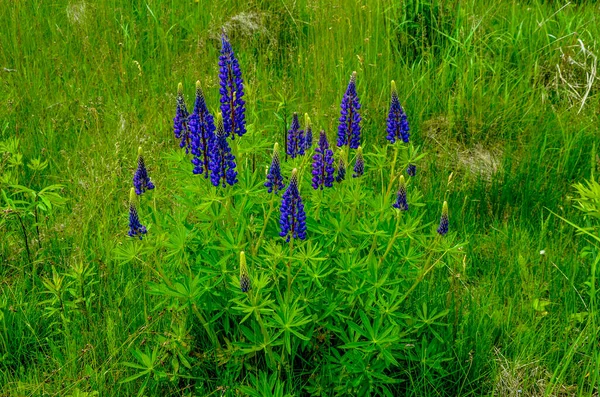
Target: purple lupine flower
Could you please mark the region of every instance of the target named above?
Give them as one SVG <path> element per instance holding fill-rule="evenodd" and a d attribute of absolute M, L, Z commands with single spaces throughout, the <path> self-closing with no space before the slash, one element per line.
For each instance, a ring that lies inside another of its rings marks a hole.
<path fill-rule="evenodd" d="M 189 113 L 186 106 L 183 94 L 183 87 L 182 83 L 178 83 L 178 88 L 176 102 L 177 100 L 176 114 L 173 120 L 174 122 L 174 133 L 176 138 L 181 140 L 180 147 L 186 149 L 186 155 L 191 147 L 191 142 L 190 131 L 189 127 L 188 122 Z"/>
<path fill-rule="evenodd" d="M 447 234 L 449 226 L 448 210 L 448 206 L 447 201 L 444 201 L 442 211 L 442 213 L 439 226 L 437 230 L 437 233 L 443 236 Z"/>
<path fill-rule="evenodd" d="M 191 151 L 194 157 L 191 161 L 194 165 L 193 174 L 203 174 L 205 178 L 209 178 L 210 152 L 215 133 L 215 126 L 213 117 L 208 110 L 203 92 L 200 85 L 200 81 L 196 81 L 196 99 L 193 113 L 189 117 L 189 125 L 191 133 Z"/>
<path fill-rule="evenodd" d="M 341 103 L 341 115 L 339 119 L 338 135 L 337 146 L 340 147 L 346 145 L 353 149 L 357 149 L 360 144 L 360 136 L 361 126 L 360 128 L 361 117 L 359 111 L 361 107 L 356 90 L 356 72 L 353 72 L 348 86 Z"/>
<path fill-rule="evenodd" d="M 395 81 L 391 81 L 392 89 L 390 108 L 387 120 L 387 130 L 388 134 L 386 138 L 393 144 L 397 140 L 401 140 L 407 144 L 409 141 L 409 130 L 410 130 L 406 114 L 400 103 L 397 92 Z"/>
<path fill-rule="evenodd" d="M 241 137 L 246 133 L 245 116 L 244 85 L 240 67 L 224 29 L 221 36 L 221 42 L 222 46 L 219 58 L 219 69 L 221 104 L 221 110 L 224 120 L 224 129 L 226 137 L 231 136 L 233 140 L 236 134 Z"/>
<path fill-rule="evenodd" d="M 334 179 L 333 152 L 329 147 L 329 143 L 324 130 L 321 130 L 319 140 L 318 146 L 315 151 L 317 151 L 313 157 L 312 184 L 313 189 L 323 189 L 323 187 L 332 187 Z"/>
<path fill-rule="evenodd" d="M 143 152 L 142 147 L 139 147 L 138 152 L 138 159 L 137 164 L 138 166 L 135 173 L 134 172 L 133 183 L 136 194 L 139 195 L 143 194 L 146 190 L 150 190 L 155 188 L 154 184 L 153 184 L 148 175 L 143 156 Z"/>
<path fill-rule="evenodd" d="M 414 177 L 416 174 L 416 165 L 412 164 L 409 164 L 406 170 L 406 172 L 409 176 Z"/>
<path fill-rule="evenodd" d="M 306 152 L 312 148 L 313 141 L 312 124 L 310 119 L 307 113 L 305 113 L 305 125 L 304 142 L 304 146 Z"/>
<path fill-rule="evenodd" d="M 336 182 L 340 183 L 341 182 L 345 179 L 347 166 L 346 165 L 346 161 L 344 157 L 344 154 L 341 150 L 339 154 L 338 165 L 337 174 L 336 178 Z"/>
<path fill-rule="evenodd" d="M 354 178 L 361 177 L 364 173 L 364 158 L 362 152 L 362 148 L 363 147 L 359 146 L 357 151 L 356 160 L 353 170 L 354 170 L 353 177 Z"/>
<path fill-rule="evenodd" d="M 399 185 L 399 189 L 398 189 L 396 202 L 392 205 L 393 207 L 401 210 L 402 211 L 408 211 L 409 208 L 407 200 L 407 196 L 406 185 L 405 180 L 403 175 L 401 175 L 400 178 Z"/>
<path fill-rule="evenodd" d="M 286 153 L 292 158 L 294 158 L 300 155 L 304 155 L 305 153 L 304 132 L 300 129 L 300 125 L 297 114 L 298 113 L 294 112 L 290 129 L 288 132 L 287 141 L 287 149 Z"/>
<path fill-rule="evenodd" d="M 210 149 L 211 158 L 209 167 L 211 172 L 211 181 L 214 186 L 218 186 L 222 183 L 222 187 L 226 187 L 226 184 L 233 185 L 237 182 L 237 175 L 235 158 L 227 141 L 227 137 L 224 131 L 224 124 L 222 115 L 218 112 L 217 117 L 217 125 L 215 138 Z"/>
<path fill-rule="evenodd" d="M 137 211 L 137 196 L 134 188 L 130 188 L 129 213 L 129 229 L 128 235 L 131 237 L 138 237 L 141 241 L 143 235 L 147 233 L 146 227 L 140 223 Z"/>
<path fill-rule="evenodd" d="M 240 288 L 242 292 L 248 292 L 251 288 L 251 284 L 248 272 L 246 261 L 245 253 L 243 252 L 244 251 L 240 252 Z"/>
<path fill-rule="evenodd" d="M 275 143 L 273 152 L 272 161 L 267 173 L 267 179 L 264 186 L 268 188 L 268 192 L 272 194 L 273 190 L 276 194 L 280 190 L 285 186 L 283 180 L 281 173 L 281 169 L 279 153 L 279 147 L 278 143 Z"/>
<path fill-rule="evenodd" d="M 286 241 L 289 242 L 291 238 L 304 240 L 306 237 L 306 217 L 302 200 L 300 196 L 297 169 L 293 169 L 289 185 L 284 193 L 282 198 L 280 224 L 281 229 L 280 234 L 281 237 L 286 237 Z"/>

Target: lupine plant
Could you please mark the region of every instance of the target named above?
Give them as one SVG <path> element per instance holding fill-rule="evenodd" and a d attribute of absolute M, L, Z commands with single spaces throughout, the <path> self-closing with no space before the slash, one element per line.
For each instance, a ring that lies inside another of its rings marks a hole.
<path fill-rule="evenodd" d="M 325 187 L 332 187 L 334 179 L 333 153 L 329 146 L 328 140 L 324 130 L 321 129 L 318 146 L 315 151 L 317 151 L 313 157 L 312 174 L 313 175 L 312 184 L 313 189 L 322 189 Z"/>
<path fill-rule="evenodd" d="M 189 126 L 191 133 L 191 152 L 193 156 L 192 162 L 194 165 L 193 174 L 204 175 L 205 179 L 209 177 L 210 167 L 211 148 L 213 147 L 215 136 L 215 127 L 214 120 L 207 107 L 203 91 L 199 80 L 196 83 L 196 98 L 193 113 L 189 117 Z"/>
<path fill-rule="evenodd" d="M 409 132 L 409 126 L 406 113 L 402 107 L 399 100 L 395 81 L 391 81 L 391 96 L 390 107 L 387 120 L 387 138 L 392 144 L 396 142 L 396 140 L 401 140 L 408 144 L 410 135 Z"/>
<path fill-rule="evenodd" d="M 398 189 L 396 202 L 393 205 L 393 207 L 401 210 L 402 211 L 408 211 L 409 207 L 407 200 L 407 196 L 406 185 L 405 180 L 403 175 L 401 175 L 399 179 L 399 187 Z"/>
<path fill-rule="evenodd" d="M 287 137 L 287 153 L 292 159 L 305 154 L 305 142 L 304 131 L 301 129 L 298 117 L 298 115 L 295 111 L 293 114 L 292 121 Z"/>
<path fill-rule="evenodd" d="M 290 238 L 303 240 L 306 239 L 306 216 L 302 199 L 300 195 L 299 188 L 298 173 L 297 169 L 293 169 L 289 184 L 282 197 L 281 209 L 280 226 L 281 227 L 280 236 L 286 238 L 286 241 L 290 241 Z"/>
<path fill-rule="evenodd" d="M 225 135 L 234 139 L 235 135 L 242 136 L 246 133 L 244 90 L 244 84 L 241 69 L 225 31 L 223 30 L 221 36 L 221 50 L 219 60 L 219 71 L 221 103 L 221 112 L 223 116 L 224 128 Z"/>
<path fill-rule="evenodd" d="M 227 140 L 227 136 L 224 130 L 224 123 L 222 115 L 218 112 L 217 119 L 216 133 L 210 153 L 211 155 L 209 167 L 211 172 L 211 181 L 214 186 L 218 186 L 221 184 L 225 188 L 227 184 L 234 185 L 237 181 L 237 176 L 235 156 L 233 154 Z"/>
<path fill-rule="evenodd" d="M 436 232 L 442 236 L 446 235 L 448 232 L 449 225 L 448 210 L 448 206 L 447 201 L 444 201 L 442 208 L 442 212 L 439 225 Z"/>
<path fill-rule="evenodd" d="M 356 72 L 353 72 L 350 79 L 348 86 L 341 102 L 341 114 L 339 119 L 337 147 L 347 146 L 353 149 L 357 149 L 360 144 L 361 127 L 360 123 L 362 119 L 359 111 L 361 107 L 358 95 L 356 89 Z"/>
<path fill-rule="evenodd" d="M 134 174 L 133 181 L 134 188 L 137 195 L 141 195 L 147 190 L 151 190 L 155 188 L 155 187 L 148 175 L 148 174 L 143 156 L 143 151 L 142 147 L 138 147 L 138 151 L 137 168 Z"/>
<path fill-rule="evenodd" d="M 183 93 L 183 87 L 182 83 L 179 83 L 177 92 L 176 101 L 176 112 L 175 116 L 173 120 L 174 124 L 174 133 L 176 138 L 180 140 L 180 147 L 185 149 L 187 154 L 191 148 L 191 138 L 190 131 L 188 123 L 189 113 L 186 106 L 185 99 Z"/>
<path fill-rule="evenodd" d="M 273 149 L 272 159 L 270 167 L 268 168 L 266 180 L 264 186 L 268 188 L 269 193 L 275 192 L 276 193 L 284 187 L 283 179 L 281 173 L 281 165 L 279 153 L 279 146 L 276 142 Z"/>

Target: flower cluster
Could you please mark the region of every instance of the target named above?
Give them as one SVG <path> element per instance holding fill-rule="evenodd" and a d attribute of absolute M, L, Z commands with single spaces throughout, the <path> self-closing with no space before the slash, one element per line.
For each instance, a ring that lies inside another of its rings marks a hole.
<path fill-rule="evenodd" d="M 447 234 L 449 226 L 448 210 L 448 206 L 447 201 L 444 201 L 442 209 L 442 213 L 439 226 L 436 232 L 443 236 Z"/>
<path fill-rule="evenodd" d="M 406 113 L 404 111 L 400 103 L 398 96 L 395 82 L 391 81 L 392 89 L 390 108 L 387 120 L 387 130 L 388 134 L 386 138 L 393 144 L 397 140 L 401 140 L 407 144 L 409 141 L 409 126 Z"/>
<path fill-rule="evenodd" d="M 300 125 L 297 113 L 295 112 L 293 115 L 292 122 L 287 138 L 287 153 L 292 159 L 300 155 L 304 155 L 305 153 L 304 131 L 300 129 Z"/>
<path fill-rule="evenodd" d="M 142 147 L 139 147 L 138 152 L 137 168 L 134 174 L 133 181 L 134 188 L 137 195 L 143 194 L 146 190 L 150 190 L 155 188 L 154 184 L 153 184 L 148 175 L 143 156 L 143 152 Z"/>
<path fill-rule="evenodd" d="M 280 224 L 281 229 L 280 234 L 281 237 L 286 237 L 286 241 L 290 242 L 290 238 L 305 240 L 306 236 L 306 216 L 303 203 L 299 191 L 299 187 L 297 169 L 293 169 L 289 185 L 284 193 L 282 198 Z"/>
<path fill-rule="evenodd" d="M 131 237 L 137 237 L 141 240 L 143 236 L 147 233 L 146 226 L 142 225 L 139 219 L 137 211 L 137 198 L 135 188 L 130 188 L 129 211 L 129 229 L 128 235 Z"/>
<path fill-rule="evenodd" d="M 226 184 L 233 185 L 237 182 L 237 175 L 235 158 L 227 141 L 227 137 L 224 130 L 224 123 L 222 115 L 218 112 L 217 117 L 217 123 L 216 134 L 213 147 L 210 153 L 211 155 L 210 161 L 211 181 L 214 186 L 218 186 L 222 183 L 222 187 L 226 187 Z"/>
<path fill-rule="evenodd" d="M 416 174 L 416 165 L 412 164 L 409 164 L 406 170 L 406 172 L 409 176 L 414 177 Z"/>
<path fill-rule="evenodd" d="M 312 147 L 313 141 L 312 124 L 310 118 L 306 112 L 305 115 L 305 124 L 304 143 L 304 147 L 306 151 L 310 150 Z"/>
<path fill-rule="evenodd" d="M 348 86 L 341 103 L 341 115 L 339 119 L 338 135 L 337 146 L 340 147 L 346 145 L 353 149 L 357 149 L 360 144 L 360 139 L 361 125 L 360 127 L 361 117 L 359 111 L 361 107 L 356 90 L 356 72 L 353 72 Z"/>
<path fill-rule="evenodd" d="M 323 187 L 332 187 L 334 179 L 333 152 L 329 147 L 329 143 L 324 130 L 321 130 L 319 140 L 318 146 L 315 151 L 317 153 L 313 156 L 312 183 L 313 189 L 323 189 Z"/>
<path fill-rule="evenodd" d="M 361 146 L 359 146 L 357 151 L 356 160 L 353 170 L 354 170 L 353 177 L 356 178 L 362 176 L 364 173 L 364 159 Z"/>
<path fill-rule="evenodd" d="M 174 124 L 174 133 L 176 138 L 181 140 L 180 145 L 181 148 L 186 148 L 186 154 L 191 147 L 190 136 L 190 130 L 188 125 L 188 121 L 189 113 L 186 106 L 185 101 L 183 94 L 183 87 L 182 83 L 178 83 L 178 88 L 176 100 L 177 104 L 176 109 L 176 114 L 173 120 Z"/>
<path fill-rule="evenodd" d="M 399 189 L 398 189 L 396 202 L 393 205 L 393 207 L 401 210 L 402 211 L 408 211 L 409 208 L 407 200 L 407 196 L 406 185 L 405 180 L 403 175 L 401 175 L 400 178 L 399 185 Z"/>
<path fill-rule="evenodd" d="M 271 193 L 274 191 L 276 193 L 284 187 L 283 179 L 281 173 L 281 167 L 279 153 L 279 147 L 278 143 L 275 143 L 272 157 L 272 161 L 267 173 L 267 179 L 263 186 L 268 187 L 268 192 Z"/>
<path fill-rule="evenodd" d="M 341 150 L 339 154 L 340 156 L 338 160 L 338 167 L 337 171 L 336 182 L 340 183 L 341 182 L 345 179 L 346 173 L 346 161 L 344 157 L 344 155 L 342 151 Z"/>
<path fill-rule="evenodd" d="M 193 173 L 202 175 L 206 178 L 209 178 L 210 154 L 213 150 L 215 134 L 215 126 L 213 117 L 208 110 L 203 92 L 200 85 L 200 81 L 196 81 L 196 97 L 194 109 L 192 114 L 189 118 L 189 126 L 191 133 L 191 152 L 194 157 L 191 161 L 194 165 Z"/>
<path fill-rule="evenodd" d="M 240 67 L 228 38 L 224 31 L 222 31 L 221 40 L 222 47 L 220 52 L 219 63 L 220 93 L 221 110 L 223 117 L 225 136 L 235 138 L 235 134 L 241 137 L 246 133 L 245 116 L 244 85 Z"/>

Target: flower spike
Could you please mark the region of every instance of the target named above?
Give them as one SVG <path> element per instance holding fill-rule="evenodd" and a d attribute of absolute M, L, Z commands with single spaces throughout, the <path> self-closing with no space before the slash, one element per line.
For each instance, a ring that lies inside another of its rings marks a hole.
<path fill-rule="evenodd" d="M 191 147 L 190 129 L 188 125 L 188 121 L 189 113 L 186 106 L 185 101 L 183 94 L 183 86 L 181 82 L 178 85 L 177 95 L 176 99 L 177 105 L 176 110 L 176 114 L 173 120 L 174 124 L 174 133 L 176 138 L 181 140 L 180 147 L 186 149 L 186 155 Z"/>
<path fill-rule="evenodd" d="M 311 149 L 313 142 L 312 124 L 310 119 L 307 113 L 305 113 L 305 126 L 304 143 L 305 151 L 307 151 Z"/>
<path fill-rule="evenodd" d="M 189 118 L 189 125 L 191 133 L 191 151 L 194 157 L 191 161 L 194 166 L 193 173 L 203 175 L 208 179 L 210 170 L 210 154 L 213 149 L 215 137 L 215 126 L 213 117 L 208 110 L 203 92 L 199 80 L 196 83 L 196 99 L 193 113 Z"/>
<path fill-rule="evenodd" d="M 133 178 L 133 184 L 137 195 L 143 194 L 146 190 L 150 190 L 155 188 L 154 184 L 153 184 L 148 175 L 143 156 L 143 152 L 142 147 L 138 147 L 138 153 L 137 168 Z"/>
<path fill-rule="evenodd" d="M 130 229 L 128 233 L 129 237 L 137 237 L 141 240 L 143 236 L 147 233 L 146 227 L 140 223 L 137 210 L 137 196 L 135 191 L 135 187 L 130 189 L 129 208 L 129 227 Z"/>
<path fill-rule="evenodd" d="M 290 129 L 288 132 L 287 143 L 287 153 L 292 159 L 300 155 L 304 155 L 305 153 L 304 132 L 300 129 L 300 125 L 298 117 L 298 113 L 294 112 Z"/>
<path fill-rule="evenodd" d="M 400 103 L 397 92 L 395 81 L 391 81 L 391 97 L 390 108 L 387 120 L 387 130 L 388 134 L 386 138 L 393 144 L 397 140 L 401 140 L 407 144 L 409 141 L 409 130 L 410 130 L 406 114 Z"/>
<path fill-rule="evenodd" d="M 237 175 L 235 157 L 231 152 L 224 129 L 224 124 L 222 115 L 217 112 L 217 130 L 213 147 L 211 151 L 210 167 L 211 175 L 211 181 L 214 186 L 218 186 L 222 183 L 223 187 L 237 183 Z"/>
<path fill-rule="evenodd" d="M 313 157 L 312 184 L 313 190 L 322 189 L 325 187 L 332 187 L 334 179 L 333 154 L 332 150 L 329 147 L 329 143 L 324 130 L 321 129 L 318 146 L 315 154 Z"/>
<path fill-rule="evenodd" d="M 240 253 L 240 287 L 241 291 L 246 293 L 247 292 L 251 289 L 251 284 L 248 272 L 246 261 L 245 253 L 243 251 L 241 252 Z"/>
<path fill-rule="evenodd" d="M 405 180 L 403 175 L 401 175 L 400 178 L 399 184 L 399 188 L 397 194 L 397 199 L 395 203 L 394 202 L 393 207 L 401 210 L 402 211 L 408 211 L 409 208 L 407 200 L 407 196 L 406 185 Z"/>
<path fill-rule="evenodd" d="M 416 165 L 412 164 L 409 164 L 406 170 L 406 172 L 409 176 L 414 177 L 416 174 Z"/>
<path fill-rule="evenodd" d="M 360 144 L 360 139 L 361 125 L 360 127 L 361 117 L 359 111 L 361 107 L 359 99 L 356 90 L 356 72 L 353 72 L 348 86 L 341 103 L 341 115 L 339 119 L 337 147 L 341 147 L 347 145 L 353 149 L 357 149 Z"/>
<path fill-rule="evenodd" d="M 447 201 L 444 201 L 442 211 L 442 213 L 439 226 L 437 230 L 437 233 L 443 236 L 447 234 L 449 226 L 448 210 L 448 206 Z"/>
<path fill-rule="evenodd" d="M 294 167 L 289 185 L 284 193 L 282 198 L 280 224 L 281 229 L 280 234 L 281 237 L 286 237 L 286 241 L 289 242 L 291 238 L 304 240 L 306 237 L 306 215 L 304 210 L 304 206 L 300 197 L 297 171 Z"/>
<path fill-rule="evenodd" d="M 275 143 L 272 157 L 272 161 L 267 173 L 267 179 L 263 186 L 268 187 L 268 192 L 271 193 L 274 191 L 276 193 L 284 187 L 283 179 L 281 173 L 281 169 L 279 151 L 279 147 L 278 143 Z"/>
<path fill-rule="evenodd" d="M 232 47 L 226 34 L 223 28 L 221 38 L 221 42 L 222 46 L 219 58 L 219 69 L 221 104 L 220 108 L 224 119 L 224 130 L 226 138 L 230 136 L 234 139 L 236 134 L 241 137 L 246 133 L 245 111 L 244 90 L 244 84 L 240 67 Z"/>
<path fill-rule="evenodd" d="M 361 146 L 359 146 L 357 151 L 356 160 L 354 167 L 354 171 L 353 176 L 355 178 L 362 176 L 364 173 L 364 159 Z"/>

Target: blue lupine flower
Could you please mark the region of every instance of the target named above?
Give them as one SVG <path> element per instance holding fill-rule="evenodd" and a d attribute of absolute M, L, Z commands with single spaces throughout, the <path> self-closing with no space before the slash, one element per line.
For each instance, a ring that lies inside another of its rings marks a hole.
<path fill-rule="evenodd" d="M 246 261 L 245 253 L 243 252 L 244 251 L 240 252 L 240 288 L 242 292 L 248 292 L 251 288 L 251 284 L 248 272 Z"/>
<path fill-rule="evenodd" d="M 305 113 L 305 126 L 304 141 L 304 145 L 305 151 L 307 151 L 311 149 L 313 142 L 312 124 L 310 119 L 307 113 Z"/>
<path fill-rule="evenodd" d="M 224 120 L 224 129 L 226 137 L 231 136 L 234 140 L 236 134 L 241 137 L 246 133 L 245 116 L 244 85 L 240 67 L 227 36 L 223 29 L 221 37 L 222 46 L 219 59 L 219 69 L 221 104 L 221 110 Z"/>
<path fill-rule="evenodd" d="M 397 140 L 401 140 L 407 144 L 409 141 L 409 126 L 406 114 L 400 103 L 398 96 L 395 82 L 391 81 L 392 89 L 390 108 L 387 120 L 387 130 L 388 134 L 386 138 L 393 144 Z"/>
<path fill-rule="evenodd" d="M 176 101 L 177 101 L 176 114 L 173 120 L 174 122 L 174 133 L 176 138 L 181 140 L 180 147 L 186 149 L 186 155 L 191 147 L 191 142 L 190 131 L 189 127 L 188 122 L 189 113 L 186 106 L 183 94 L 183 87 L 182 83 L 179 83 Z"/>
<path fill-rule="evenodd" d="M 344 154 L 341 150 L 339 153 L 338 166 L 336 180 L 336 182 L 340 183 L 341 182 L 345 179 L 347 166 L 346 165 L 346 161 L 344 157 Z"/>
<path fill-rule="evenodd" d="M 193 174 L 203 174 L 205 178 L 209 178 L 210 156 L 210 152 L 215 134 L 215 126 L 213 117 L 208 110 L 203 92 L 200 85 L 200 81 L 196 81 L 196 99 L 193 113 L 189 118 L 189 125 L 191 133 L 191 151 L 194 157 L 191 161 L 194 165 Z"/>
<path fill-rule="evenodd" d="M 405 180 L 403 175 L 401 175 L 400 178 L 399 184 L 399 188 L 397 193 L 397 197 L 396 201 L 393 205 L 393 207 L 401 210 L 402 211 L 407 211 L 409 208 L 407 200 L 407 196 L 406 185 Z"/>
<path fill-rule="evenodd" d="M 268 192 L 271 193 L 274 191 L 276 193 L 284 187 L 283 179 L 281 173 L 281 169 L 279 153 L 279 147 L 278 143 L 275 143 L 273 152 L 272 161 L 267 174 L 267 180 L 263 185 L 268 188 Z"/>
<path fill-rule="evenodd" d="M 148 175 L 143 156 L 143 151 L 141 146 L 138 150 L 138 155 L 137 168 L 133 178 L 133 184 L 137 195 L 143 194 L 146 190 L 150 190 L 155 188 Z"/>
<path fill-rule="evenodd" d="M 210 161 L 211 181 L 214 186 L 218 186 L 222 183 L 222 187 L 226 187 L 226 184 L 233 185 L 237 182 L 237 176 L 235 158 L 227 141 L 227 137 L 224 131 L 224 124 L 222 115 L 218 112 L 217 117 L 217 125 L 215 138 L 210 149 L 211 156 Z"/>
<path fill-rule="evenodd" d="M 281 237 L 286 237 L 286 241 L 289 242 L 290 238 L 298 238 L 302 240 L 306 239 L 306 217 L 302 200 L 300 196 L 297 172 L 297 169 L 293 169 L 289 185 L 283 195 L 282 199 L 280 225 L 281 229 L 280 234 Z"/>
<path fill-rule="evenodd" d="M 129 213 L 129 229 L 128 235 L 131 237 L 139 237 L 140 241 L 142 239 L 143 235 L 147 233 L 146 227 L 141 224 L 138 216 L 137 209 L 137 198 L 135 188 L 130 188 Z"/>
<path fill-rule="evenodd" d="M 333 152 L 329 147 L 329 143 L 325 132 L 321 129 L 318 146 L 315 151 L 317 151 L 313 157 L 312 186 L 315 190 L 320 188 L 321 190 L 325 187 L 332 187 L 334 179 Z"/>
<path fill-rule="evenodd" d="M 294 112 L 290 129 L 288 132 L 287 143 L 287 153 L 292 159 L 300 155 L 304 155 L 305 153 L 304 132 L 300 129 L 300 125 L 297 114 L 298 113 Z"/>
<path fill-rule="evenodd" d="M 437 230 L 437 233 L 443 236 L 447 234 L 449 226 L 448 210 L 448 206 L 447 201 L 444 201 L 442 211 L 442 213 L 439 226 Z"/>
<path fill-rule="evenodd" d="M 362 176 L 364 173 L 364 158 L 362 152 L 362 147 L 360 146 L 359 145 L 356 157 L 356 160 L 353 171 L 354 169 L 353 177 L 356 178 Z"/>
<path fill-rule="evenodd" d="M 356 72 L 353 72 L 348 86 L 341 103 L 341 115 L 339 119 L 338 135 L 337 146 L 340 147 L 346 145 L 353 149 L 357 149 L 360 144 L 360 136 L 361 126 L 360 128 L 361 117 L 359 111 L 361 107 L 356 90 Z"/>
<path fill-rule="evenodd" d="M 406 170 L 407 174 L 412 177 L 414 177 L 416 174 L 416 165 L 412 164 L 409 164 Z"/>

